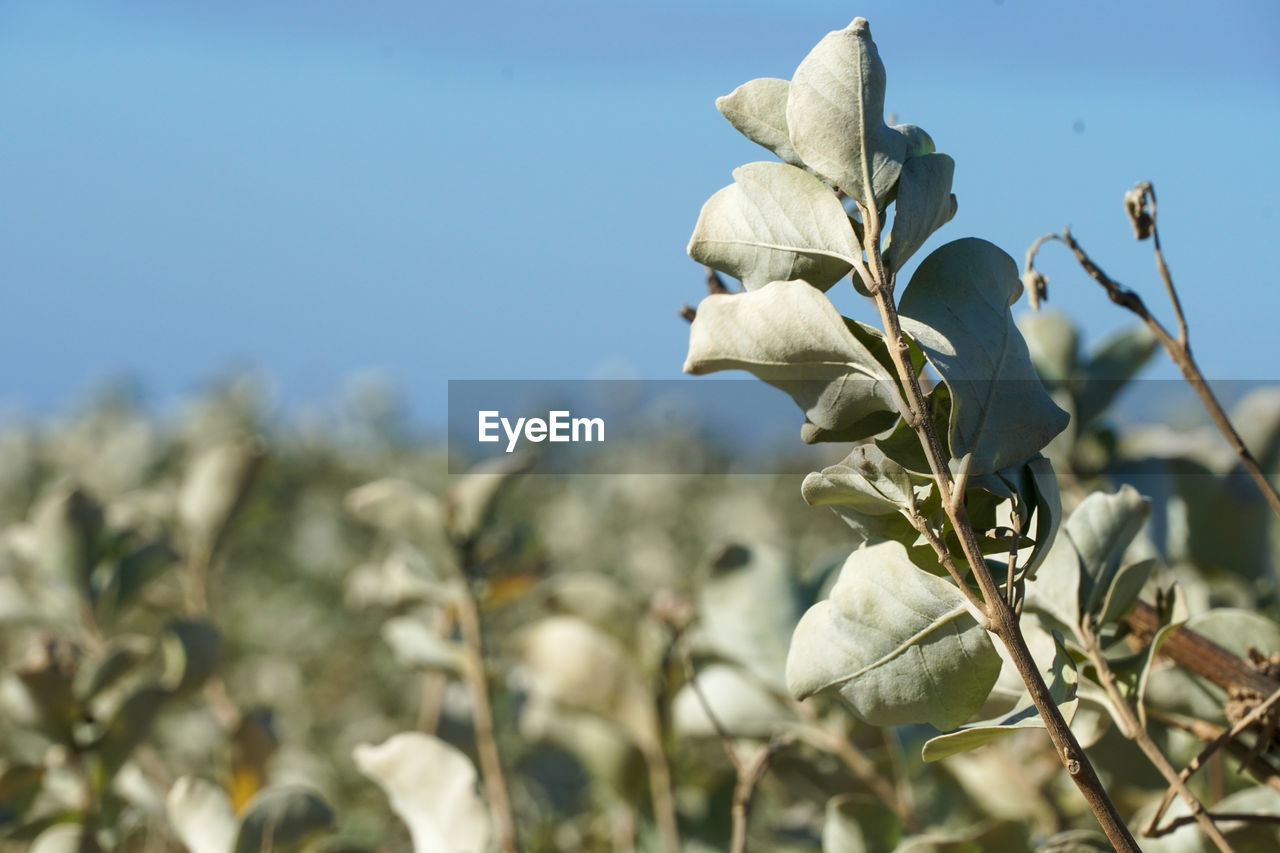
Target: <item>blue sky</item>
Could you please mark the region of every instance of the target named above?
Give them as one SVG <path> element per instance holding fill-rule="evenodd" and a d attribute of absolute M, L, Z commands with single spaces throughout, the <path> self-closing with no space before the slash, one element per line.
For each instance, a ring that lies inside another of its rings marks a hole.
<path fill-rule="evenodd" d="M 239 366 L 261 370 L 285 407 L 336 402 L 352 376 L 385 376 L 426 422 L 443 421 L 447 378 L 674 378 L 684 357 L 687 330 L 674 311 L 703 295 L 700 270 L 683 253 L 700 205 L 742 163 L 771 156 L 740 137 L 714 110 L 714 98 L 753 76 L 788 76 L 815 41 L 860 14 L 868 18 L 888 70 L 888 110 L 925 128 L 955 160 L 959 214 L 930 245 L 972 234 L 990 239 L 1019 259 L 1037 234 L 1069 225 L 1106 269 L 1165 309 L 1147 244 L 1134 244 L 1120 206 L 1123 192 L 1142 178 L 1156 183 L 1164 241 L 1206 373 L 1217 378 L 1274 379 L 1272 331 L 1280 306 L 1270 260 L 1280 186 L 1275 144 L 1280 132 L 1280 8 L 1273 3 L 1109 2 L 622 2 L 476 3 L 202 0 L 5 0 L 0 9 L 0 281 L 5 300 L 0 409 L 35 412 L 64 409 L 110 378 L 128 376 L 161 407 Z M 1045 257 L 1052 305 L 1078 319 L 1092 339 L 1129 321 L 1058 252 Z M 863 311 L 851 292 L 837 303 L 850 314 Z"/>

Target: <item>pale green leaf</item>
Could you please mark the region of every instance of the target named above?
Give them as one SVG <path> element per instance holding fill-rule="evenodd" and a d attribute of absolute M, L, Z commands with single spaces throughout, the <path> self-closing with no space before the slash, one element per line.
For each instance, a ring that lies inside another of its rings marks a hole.
<path fill-rule="evenodd" d="M 791 142 L 802 161 L 856 200 L 867 203 L 873 189 L 876 208 L 883 207 L 897 183 L 906 155 L 908 138 L 884 123 L 885 71 L 866 20 L 858 17 L 844 30 L 828 33 L 798 66 L 791 82 L 786 115 Z"/>
<path fill-rule="evenodd" d="M 740 665 L 762 683 L 780 692 L 785 690 L 784 670 L 792 632 L 801 615 L 802 608 L 793 568 L 783 551 L 768 546 L 731 544 L 718 551 L 710 565 L 710 573 L 699 586 L 697 594 L 698 632 L 703 648 Z"/>
<path fill-rule="evenodd" d="M 439 670 L 452 673 L 458 672 L 462 665 L 463 655 L 455 644 L 445 639 L 423 622 L 421 618 L 410 616 L 399 616 L 388 619 L 383 625 L 381 633 L 384 640 L 391 648 L 398 663 L 404 667 L 427 670 Z"/>
<path fill-rule="evenodd" d="M 1010 711 L 996 718 L 965 724 L 955 731 L 931 739 L 923 746 L 922 757 L 925 762 L 937 760 L 982 746 L 1017 729 L 1026 728 L 1044 728 L 1044 722 L 1024 688 L 1021 698 Z M 1073 659 L 1055 635 L 1050 645 L 1053 650 L 1052 660 L 1047 667 L 1037 660 L 1053 698 L 1068 723 L 1073 718 L 1077 704 L 1076 695 L 1077 675 Z M 1006 669 L 1013 665 L 1006 658 Z"/>
<path fill-rule="evenodd" d="M 889 246 L 885 251 L 885 259 L 891 273 L 898 271 L 932 234 L 955 215 L 957 204 L 951 189 L 954 172 L 954 160 L 946 154 L 927 154 L 908 159 L 903 166 L 899 182 Z"/>
<path fill-rule="evenodd" d="M 924 496 L 917 497 L 909 473 L 872 444 L 858 446 L 841 462 L 806 476 L 801 488 L 802 497 L 812 506 L 829 506 L 859 533 L 863 541 L 914 537 L 915 530 L 902 512 L 923 501 Z"/>
<path fill-rule="evenodd" d="M 747 290 L 756 290 L 770 282 L 802 279 L 824 291 L 845 276 L 861 253 L 853 227 L 839 199 L 822 181 L 800 168 L 782 163 L 754 162 L 733 170 L 734 183 L 718 191 L 703 205 L 687 250 L 692 259 L 741 279 Z"/>
<path fill-rule="evenodd" d="M 731 93 L 716 99 L 716 107 L 727 120 L 748 139 L 770 150 L 785 162 L 802 167 L 803 163 L 791 144 L 786 123 L 786 108 L 790 85 L 789 81 L 776 78 L 757 78 L 742 84 Z"/>
<path fill-rule="evenodd" d="M 896 382 L 871 351 L 853 334 L 831 302 L 821 293 L 804 282 L 774 282 L 752 293 L 707 296 L 703 301 L 691 326 L 689 352 L 684 367 L 686 373 L 701 374 L 740 368 L 792 395 L 811 423 L 826 430 L 845 430 L 879 413 L 901 411 Z"/>
<path fill-rule="evenodd" d="M 1104 599 L 1098 617 L 1099 624 L 1104 625 L 1117 621 L 1132 607 L 1157 564 L 1156 559 L 1147 559 L 1121 567 L 1114 577 Z"/>
<path fill-rule="evenodd" d="M 766 739 L 776 733 L 780 727 L 795 720 L 795 713 L 774 692 L 738 667 L 725 664 L 712 664 L 700 668 L 696 675 L 696 689 L 692 683 L 683 685 L 672 700 L 671 717 L 674 730 L 682 737 L 717 737 L 719 732 L 704 708 L 704 698 L 722 729 L 732 737 Z"/>
<path fill-rule="evenodd" d="M 1153 333 L 1144 325 L 1137 325 L 1123 330 L 1108 338 L 1093 351 L 1083 367 L 1083 383 L 1077 395 L 1077 413 L 1081 425 L 1089 424 L 1099 416 L 1151 358 L 1156 351 L 1157 341 Z"/>
<path fill-rule="evenodd" d="M 864 795 L 843 794 L 831 798 L 827 801 L 822 834 L 822 853 L 890 853 L 897 845 L 901 838 L 902 828 L 900 821 L 882 802 Z"/>
<path fill-rule="evenodd" d="M 354 749 L 354 759 L 361 772 L 379 785 L 388 796 L 392 808 L 409 828 L 414 850 L 436 853 L 483 853 L 488 850 L 493 831 L 489 814 L 484 801 L 477 790 L 477 775 L 474 765 L 461 751 L 433 736 L 416 732 L 396 734 L 380 745 L 362 744 Z"/>
<path fill-rule="evenodd" d="M 161 640 L 161 648 L 164 661 L 164 671 L 160 682 L 175 695 L 187 695 L 204 684 L 207 679 L 215 673 L 221 660 L 222 648 L 220 634 L 209 622 L 185 620 L 174 620 L 168 624 Z"/>
<path fill-rule="evenodd" d="M 1047 382 L 1052 384 L 1065 382 L 1075 376 L 1079 351 L 1079 337 L 1076 327 L 1066 315 L 1057 310 L 1045 310 L 1023 315 L 1018 321 L 1018 326 L 1028 346 L 1029 356 L 1039 375 Z"/>
<path fill-rule="evenodd" d="M 1125 552 L 1150 515 L 1150 502 L 1126 483 L 1115 495 L 1096 492 L 1085 498 L 1066 521 L 1063 532 L 1079 554 L 1081 573 L 1079 599 L 1082 612 L 1094 612 L 1100 607 L 1119 569 Z"/>
<path fill-rule="evenodd" d="M 957 459 L 971 453 L 970 474 L 982 474 L 1019 464 L 1036 454 L 1067 425 L 1068 417 L 1050 398 L 1032 366 L 1025 343 L 1013 322 L 1010 307 L 1023 290 L 1014 260 L 996 246 L 978 238 L 966 238 L 946 244 L 928 256 L 913 275 L 900 301 L 903 328 L 912 335 L 950 390 L 953 402 L 949 432 L 951 454 Z"/>
<path fill-rule="evenodd" d="M 924 721 L 942 729 L 955 728 L 981 706 L 1000 672 L 1000 659 L 987 633 L 972 616 L 962 595 L 951 583 L 913 566 L 903 545 L 890 541 L 858 549 L 847 559 L 829 598 L 811 607 L 797 625 L 787 663 L 787 685 L 792 694 L 801 699 L 827 689 L 837 690 L 859 718 L 876 725 L 897 725 Z"/>

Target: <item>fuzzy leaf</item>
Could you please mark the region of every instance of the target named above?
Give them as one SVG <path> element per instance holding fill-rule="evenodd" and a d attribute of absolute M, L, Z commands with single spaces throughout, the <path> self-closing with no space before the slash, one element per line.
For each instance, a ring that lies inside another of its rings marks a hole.
<path fill-rule="evenodd" d="M 920 346 L 949 389 L 953 400 L 949 430 L 951 454 L 957 459 L 971 453 L 970 474 L 978 475 L 1020 464 L 1037 453 L 1068 424 L 1068 416 L 1050 398 L 1032 366 L 1025 343 L 1013 321 L 1010 307 L 1023 291 L 1016 264 L 1006 253 L 984 239 L 966 238 L 946 244 L 929 255 L 915 272 L 900 301 L 902 324 Z"/>
<path fill-rule="evenodd" d="M 885 251 L 886 262 L 891 272 L 899 270 L 936 230 L 954 217 L 957 209 L 956 198 L 951 192 L 955 161 L 946 154 L 927 154 L 908 159 L 903 166 L 897 192 L 893 224 L 888 247 Z"/>
<path fill-rule="evenodd" d="M 734 183 L 718 191 L 703 206 L 687 249 L 692 259 L 741 279 L 747 290 L 756 290 L 770 282 L 803 279 L 824 292 L 849 272 L 860 252 L 852 224 L 838 198 L 822 181 L 800 168 L 782 163 L 754 162 L 733 170 Z"/>
<path fill-rule="evenodd" d="M 716 107 L 727 120 L 748 139 L 770 150 L 787 163 L 802 167 L 803 163 L 791 144 L 786 123 L 786 108 L 790 86 L 789 81 L 776 78 L 757 78 L 742 84 L 731 93 L 716 99 Z"/>
<path fill-rule="evenodd" d="M 869 175 L 877 208 L 883 207 L 896 185 L 908 150 L 908 138 L 884 123 L 885 71 L 865 18 L 855 18 L 846 29 L 827 34 L 798 66 L 791 83 L 785 116 L 793 148 L 807 165 L 833 182 L 848 195 L 861 203 L 869 199 L 867 179 Z"/>
<path fill-rule="evenodd" d="M 1125 551 L 1145 523 L 1150 511 L 1150 502 L 1129 485 L 1124 485 L 1117 494 L 1093 493 L 1081 502 L 1064 525 L 1063 532 L 1079 555 L 1081 570 L 1079 600 L 1082 611 L 1091 613 L 1101 607 L 1121 564 Z"/>
<path fill-rule="evenodd" d="M 814 426 L 831 431 L 848 429 L 879 413 L 899 411 L 897 388 L 893 378 L 870 350 L 852 332 L 828 298 L 804 282 L 773 282 L 754 292 L 730 295 L 712 295 L 703 299 L 691 327 L 689 351 L 684 367 L 686 373 L 701 374 L 741 368 L 791 395 Z"/>
<path fill-rule="evenodd" d="M 890 853 L 901 839 L 902 827 L 898 818 L 879 801 L 865 796 L 845 794 L 830 798 L 827 802 L 822 834 L 822 853 Z"/>
<path fill-rule="evenodd" d="M 987 633 L 970 614 L 964 597 L 951 583 L 913 566 L 902 544 L 890 541 L 858 549 L 847 559 L 829 598 L 809 608 L 796 629 L 787 663 L 787 685 L 794 697 L 802 699 L 826 689 L 836 689 L 858 717 L 877 726 L 927 722 L 943 730 L 958 726 L 981 706 L 1000 672 L 1001 662 Z"/>
<path fill-rule="evenodd" d="M 955 731 L 931 739 L 923 746 L 922 757 L 926 763 L 980 747 L 1019 728 L 1044 728 L 1044 722 L 1024 688 L 1021 698 L 1012 709 L 996 718 L 966 724 Z M 1052 651 L 1052 658 L 1048 666 L 1040 666 L 1055 702 L 1068 722 L 1073 718 L 1077 704 L 1076 695 L 1077 673 L 1071 656 L 1056 636 L 1051 636 L 1048 644 Z"/>

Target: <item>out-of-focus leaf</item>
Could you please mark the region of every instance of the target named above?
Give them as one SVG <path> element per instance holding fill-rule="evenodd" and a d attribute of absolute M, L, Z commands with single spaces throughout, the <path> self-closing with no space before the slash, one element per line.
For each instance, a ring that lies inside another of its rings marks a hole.
<path fill-rule="evenodd" d="M 383 625 L 381 633 L 384 640 L 391 648 L 397 661 L 401 666 L 420 669 L 439 670 L 454 673 L 459 672 L 463 659 L 462 652 L 451 642 L 443 638 L 420 619 L 411 615 L 389 618 Z"/>
<path fill-rule="evenodd" d="M 1114 495 L 1096 492 L 1085 498 L 1067 520 L 1063 529 L 1064 539 L 1069 540 L 1079 555 L 1081 569 L 1080 590 L 1080 606 L 1083 611 L 1096 612 L 1102 605 L 1120 567 L 1125 552 L 1150 515 L 1150 502 L 1126 484 Z"/>
<path fill-rule="evenodd" d="M 829 599 L 810 608 L 796 629 L 787 663 L 787 684 L 793 696 L 801 699 L 823 690 L 836 689 L 858 717 L 877 726 L 927 722 L 942 730 L 958 727 L 983 704 L 1000 671 L 1000 659 L 988 635 L 972 615 L 962 594 L 950 583 L 913 566 L 904 547 L 896 542 L 886 542 L 858 549 L 847 560 Z"/>
<path fill-rule="evenodd" d="M 700 304 L 690 330 L 690 344 L 684 371 L 699 375 L 732 368 L 746 370 L 792 396 L 811 423 L 825 430 L 843 431 L 880 412 L 899 412 L 897 387 L 891 375 L 861 340 L 853 334 L 829 299 L 805 282 L 773 282 L 751 293 L 707 296 Z"/>
<path fill-rule="evenodd" d="M 166 816 L 176 835 L 191 853 L 231 853 L 237 835 L 238 825 L 231 803 L 226 793 L 220 786 L 205 780 L 185 775 L 174 783 L 166 798 Z"/>
<path fill-rule="evenodd" d="M 1020 728 L 1044 728 L 1044 723 L 1029 695 L 1024 690 L 1022 699 L 1008 712 L 998 718 L 969 723 L 952 732 L 931 739 L 925 743 L 922 753 L 923 761 L 934 761 L 979 747 Z M 1054 651 L 1050 665 L 1041 669 L 1054 700 L 1066 720 L 1070 722 L 1077 706 L 1076 695 L 1077 675 L 1073 659 L 1055 635 L 1052 639 Z M 1006 660 L 1006 666 L 1012 665 Z"/>
<path fill-rule="evenodd" d="M 36 635 L 31 641 L 17 676 L 39 714 L 36 725 L 56 741 L 67 746 L 74 746 L 73 728 L 82 713 L 74 695 L 73 684 L 77 669 L 74 650 L 68 643 L 46 635 Z"/>
<path fill-rule="evenodd" d="M 111 638 L 97 654 L 94 661 L 81 667 L 75 677 L 75 692 L 81 701 L 87 703 L 102 691 L 116 683 L 119 679 L 130 672 L 139 664 L 148 658 L 153 649 L 152 641 L 147 638 L 135 635 L 120 635 Z"/>
<path fill-rule="evenodd" d="M 20 821 L 39 793 L 45 774 L 45 767 L 36 765 L 21 763 L 5 763 L 0 764 L 0 834 L 8 827 L 15 825 Z"/>
<path fill-rule="evenodd" d="M 113 564 L 105 566 L 105 572 L 100 568 L 93 577 L 103 579 L 95 590 L 99 617 L 108 620 L 129 605 L 143 587 L 179 562 L 179 556 L 166 541 L 152 541 L 144 544 L 126 554 Z"/>
<path fill-rule="evenodd" d="M 885 251 L 886 261 L 891 273 L 896 273 L 933 233 L 953 217 L 957 209 L 956 199 L 951 190 L 955 161 L 946 154 L 929 154 L 908 159 L 902 167 L 889 246 Z"/>
<path fill-rule="evenodd" d="M 90 832 L 86 832 L 82 825 L 69 823 L 58 823 L 41 832 L 29 849 L 29 853 L 100 853 L 101 848 Z"/>
<path fill-rule="evenodd" d="M 900 841 L 902 832 L 901 824 L 897 817 L 881 802 L 862 795 L 844 794 L 829 798 L 826 805 L 826 814 L 822 832 L 822 853 L 890 853 Z"/>
<path fill-rule="evenodd" d="M 393 809 L 409 827 L 415 851 L 437 853 L 484 853 L 488 848 L 492 834 L 491 820 L 484 802 L 476 790 L 477 773 L 470 760 L 455 748 L 437 738 L 421 733 L 401 733 L 378 745 L 359 745 L 354 752 L 355 762 L 362 773 L 377 783 L 386 793 Z"/>
<path fill-rule="evenodd" d="M 1271 853 L 1280 848 L 1280 827 L 1274 822 L 1219 821 L 1218 826 L 1237 853 Z M 1213 810 L 1220 813 L 1266 815 L 1272 818 L 1280 817 L 1280 793 L 1268 786 L 1261 785 L 1235 792 L 1214 805 Z"/>
<path fill-rule="evenodd" d="M 850 220 L 835 193 L 818 178 L 800 168 L 783 163 L 754 162 L 733 170 L 734 183 L 716 192 L 702 208 L 686 251 L 694 260 L 740 279 L 748 291 L 757 290 L 774 281 L 803 280 L 824 292 L 848 273 L 861 252 Z"/>
<path fill-rule="evenodd" d="M 385 478 L 368 483 L 353 490 L 346 495 L 344 506 L 353 517 L 381 531 L 405 540 L 432 556 L 449 548 L 444 510 L 440 502 L 434 495 L 407 481 L 393 478 Z"/>
<path fill-rule="evenodd" d="M 790 141 L 786 120 L 786 107 L 790 85 L 789 81 L 776 78 L 757 78 L 743 84 L 727 95 L 717 98 L 716 107 L 725 118 L 746 137 L 776 154 L 782 160 L 795 166 L 803 166 Z"/>
<path fill-rule="evenodd" d="M 236 836 L 232 853 L 260 853 L 267 850 L 278 853 L 301 850 L 307 844 L 334 827 L 335 818 L 332 808 L 316 793 L 306 788 L 290 786 L 264 789 L 248 805 Z"/>
<path fill-rule="evenodd" d="M 577 617 L 557 615 L 541 619 L 519 634 L 517 643 L 521 657 L 528 669 L 531 698 L 571 709 L 585 711 L 612 721 L 628 732 L 642 749 L 654 748 L 658 742 L 658 725 L 649 687 L 618 641 L 597 627 Z"/>
<path fill-rule="evenodd" d="M 98 503 L 80 488 L 62 487 L 41 501 L 34 512 L 34 525 L 39 559 L 47 570 L 70 583 L 86 597 L 91 595 L 91 576 L 99 557 L 100 541 L 103 534 L 103 512 Z"/>
<path fill-rule="evenodd" d="M 199 453 L 191 462 L 185 474 L 178 496 L 177 511 L 179 520 L 190 537 L 202 548 L 212 551 L 218 547 L 266 457 L 265 443 L 258 437 L 249 437 L 212 446 Z"/>
<path fill-rule="evenodd" d="M 1144 325 L 1136 325 L 1121 331 L 1107 339 L 1097 347 L 1083 367 L 1083 383 L 1077 395 L 1077 416 L 1081 426 L 1091 423 L 1107 408 L 1156 352 L 1157 341 L 1153 333 Z"/>
<path fill-rule="evenodd" d="M 671 713 L 674 730 L 683 737 L 716 737 L 718 733 L 703 704 L 703 698 L 725 731 L 734 737 L 766 739 L 774 734 L 779 726 L 795 720 L 794 712 L 774 693 L 737 667 L 724 664 L 710 664 L 697 671 L 697 688 L 692 684 L 683 685 L 673 700 Z"/>
<path fill-rule="evenodd" d="M 136 748 L 150 734 L 153 724 L 169 694 L 168 689 L 158 684 L 146 684 L 133 691 L 119 707 L 93 747 L 93 753 L 96 758 L 94 778 L 97 789 L 103 790 Z"/>
<path fill-rule="evenodd" d="M 949 443 L 955 459 L 973 453 L 969 473 L 978 475 L 1020 464 L 1035 455 L 1068 424 L 1068 416 L 1052 401 L 1034 370 L 1025 344 L 1013 321 L 1010 307 L 1023 291 L 1015 262 L 1003 251 L 985 240 L 966 238 L 946 244 L 929 255 L 916 270 L 902 296 L 900 306 L 903 328 L 912 335 L 950 390 L 952 402 Z"/>
<path fill-rule="evenodd" d="M 169 623 L 161 640 L 161 645 L 164 661 L 164 672 L 161 683 L 175 695 L 187 695 L 202 686 L 208 678 L 215 673 L 221 660 L 222 647 L 221 636 L 211 623 L 200 621 L 176 620 Z"/>
<path fill-rule="evenodd" d="M 885 71 L 865 18 L 855 18 L 845 30 L 829 32 L 797 67 L 790 85 L 786 113 L 788 131 L 795 151 L 809 167 L 832 181 L 851 198 L 864 203 L 873 195 L 876 208 L 883 207 L 897 183 L 908 148 L 907 137 L 884 123 Z"/>
<path fill-rule="evenodd" d="M 722 548 L 711 562 L 709 574 L 698 589 L 699 632 L 705 646 L 718 655 L 738 663 L 763 683 L 780 692 L 785 690 L 785 665 L 792 632 L 801 614 L 802 607 L 792 568 L 781 551 L 762 545 L 747 546 L 735 544 Z"/>
<path fill-rule="evenodd" d="M 518 453 L 514 453 L 480 463 L 456 480 L 445 493 L 443 501 L 447 526 L 455 540 L 466 541 L 474 537 L 488 520 L 495 500 L 506 482 L 512 477 L 527 470 L 533 462 L 531 457 Z"/>
<path fill-rule="evenodd" d="M 1065 382 L 1075 375 L 1079 350 L 1079 335 L 1073 322 L 1061 311 L 1049 310 L 1030 313 L 1019 318 L 1017 324 L 1027 344 L 1029 356 L 1038 374 L 1052 386 Z"/>
<path fill-rule="evenodd" d="M 1157 564 L 1154 558 L 1122 566 L 1116 573 L 1104 600 L 1098 618 L 1100 624 L 1106 625 L 1118 620 L 1132 607 Z"/>
<path fill-rule="evenodd" d="M 1072 830 L 1053 835 L 1036 848 L 1036 853 L 1111 853 L 1114 849 L 1104 834 L 1090 830 Z"/>

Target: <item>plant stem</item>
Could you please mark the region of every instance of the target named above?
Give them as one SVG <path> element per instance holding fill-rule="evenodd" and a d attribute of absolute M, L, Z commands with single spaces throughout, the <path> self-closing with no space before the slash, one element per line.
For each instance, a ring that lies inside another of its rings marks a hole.
<path fill-rule="evenodd" d="M 1217 427 L 1234 451 L 1274 512 L 1280 517 L 1280 495 L 1233 426 L 1193 358 L 1187 337 L 1185 319 L 1156 238 L 1158 264 L 1178 317 L 1180 336 L 1176 338 L 1152 315 L 1139 295 L 1110 278 L 1088 255 L 1071 234 L 1068 228 L 1060 235 L 1045 235 L 1036 245 L 1050 239 L 1060 241 L 1069 248 L 1085 272 L 1105 289 L 1112 302 L 1125 308 L 1140 318 L 1156 337 L 1198 397 Z M 1034 260 L 1034 252 L 1028 252 L 1028 268 Z"/>
<path fill-rule="evenodd" d="M 457 618 L 460 631 L 468 653 L 468 665 L 463 667 L 463 676 L 472 700 L 476 747 L 485 789 L 497 830 L 500 850 L 504 853 L 517 853 L 518 846 L 515 823 L 495 736 L 492 712 L 486 675 L 483 638 L 476 599 L 469 583 L 465 581 L 459 585 L 461 591 L 457 605 Z"/>
<path fill-rule="evenodd" d="M 676 806 L 672 790 L 672 780 L 669 763 L 662 745 L 658 743 L 642 750 L 647 768 L 655 821 L 657 827 L 663 853 L 679 853 L 680 847 Z"/>
<path fill-rule="evenodd" d="M 1230 853 L 1232 848 L 1198 799 L 1185 785 L 1185 777 L 1178 773 L 1152 740 L 1149 734 L 1139 721 L 1133 709 L 1121 694 L 1116 684 L 1116 678 L 1110 668 L 1099 642 L 1086 617 L 1086 621 L 1075 634 L 1097 671 L 1099 681 L 1106 692 L 1113 710 L 1117 715 L 1122 734 L 1139 746 L 1152 764 L 1169 783 L 1169 790 L 1182 797 L 1197 822 L 1217 848 L 1225 853 Z M 1159 810 L 1151 824 L 1152 829 L 1159 818 Z"/>
<path fill-rule="evenodd" d="M 953 499 L 953 481 L 916 372 L 910 360 L 908 345 L 903 335 L 893 295 L 893 282 L 886 272 L 880 250 L 882 221 L 873 198 L 862 204 L 869 280 L 864 279 L 880 313 L 889 350 L 905 392 L 913 426 L 925 453 L 947 515 L 959 539 L 965 557 L 983 595 L 988 629 L 1003 642 L 1037 709 L 1056 748 L 1057 755 L 1086 800 L 1112 845 L 1122 853 L 1141 851 L 1053 699 L 1021 633 L 1016 614 L 1004 598 L 987 567 L 962 499 Z M 865 186 L 872 187 L 869 172 L 865 176 Z"/>

